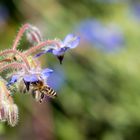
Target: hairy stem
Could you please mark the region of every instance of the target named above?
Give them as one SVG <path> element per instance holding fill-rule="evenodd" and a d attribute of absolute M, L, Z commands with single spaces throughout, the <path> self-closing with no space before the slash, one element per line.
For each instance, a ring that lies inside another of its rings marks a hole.
<path fill-rule="evenodd" d="M 3 66 L 0 68 L 0 72 L 2 72 L 7 69 L 21 69 L 22 68 L 27 70 L 28 72 L 28 69 L 26 69 L 25 65 L 22 64 L 17 62 L 12 62 L 14 63 L 7 64 Z"/>
<path fill-rule="evenodd" d="M 15 50 L 16 49 L 21 38 L 25 31 L 30 28 L 30 24 L 26 23 L 28 24 L 25 24 L 21 27 L 19 31 L 13 44 L 12 50 L 13 48 Z"/>
<path fill-rule="evenodd" d="M 0 60 L 0 65 L 5 63 L 6 62 L 11 62 L 13 60 L 9 58 L 5 58 L 7 59 Z"/>
<path fill-rule="evenodd" d="M 41 42 L 39 45 L 31 47 L 31 48 L 27 50 L 24 54 L 27 56 L 28 56 L 37 51 L 43 47 L 47 45 L 55 44 L 56 45 L 59 47 L 61 46 L 59 45 L 58 41 L 52 40 L 46 40 L 48 41 Z"/>
<path fill-rule="evenodd" d="M 27 68 L 31 68 L 30 67 L 29 63 L 25 55 L 17 50 L 16 50 L 11 49 L 7 50 L 0 52 L 0 56 L 10 54 L 11 53 L 16 54 L 21 57 L 23 61 L 26 65 Z"/>

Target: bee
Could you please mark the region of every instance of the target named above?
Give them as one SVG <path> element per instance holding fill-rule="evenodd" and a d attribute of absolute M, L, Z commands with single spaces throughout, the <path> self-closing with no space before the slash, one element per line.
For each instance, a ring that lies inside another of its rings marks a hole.
<path fill-rule="evenodd" d="M 11 92 L 12 93 L 17 93 L 15 92 L 23 93 L 27 93 L 32 94 L 32 96 L 37 100 L 35 101 L 39 101 L 40 103 L 42 102 L 44 98 L 48 97 L 53 98 L 55 98 L 57 94 L 51 87 L 44 83 L 44 81 L 40 80 L 33 82 L 25 82 L 24 80 L 22 81 L 21 79 L 20 83 L 9 86 L 8 88 Z"/>
<path fill-rule="evenodd" d="M 43 81 L 39 80 L 35 82 L 26 83 L 26 87 L 28 91 L 32 93 L 33 97 L 38 101 L 42 102 L 45 97 L 45 95 L 52 98 L 55 98 L 57 94 L 51 87 L 45 84 L 44 83 Z"/>

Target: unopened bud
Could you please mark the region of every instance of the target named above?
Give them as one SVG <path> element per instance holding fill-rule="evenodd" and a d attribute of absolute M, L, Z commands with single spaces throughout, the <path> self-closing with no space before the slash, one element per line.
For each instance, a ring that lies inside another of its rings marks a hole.
<path fill-rule="evenodd" d="M 0 121 L 6 121 L 8 114 L 8 109 L 9 103 L 4 101 L 2 101 L 0 105 Z"/>
<path fill-rule="evenodd" d="M 33 44 L 36 43 L 40 43 L 42 40 L 42 36 L 39 29 L 36 27 L 31 25 L 28 31 L 26 31 L 26 36 L 29 42 Z"/>
<path fill-rule="evenodd" d="M 17 124 L 18 120 L 18 108 L 16 104 L 11 104 L 10 106 L 9 104 L 8 115 L 7 120 L 9 125 L 11 125 L 13 127 Z"/>

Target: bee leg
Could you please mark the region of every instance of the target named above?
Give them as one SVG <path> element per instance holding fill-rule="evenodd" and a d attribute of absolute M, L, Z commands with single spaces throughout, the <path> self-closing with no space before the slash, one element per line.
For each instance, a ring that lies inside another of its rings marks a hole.
<path fill-rule="evenodd" d="M 43 100 L 45 96 L 44 97 L 44 93 L 41 93 L 41 96 L 39 101 L 41 104 Z"/>
<path fill-rule="evenodd" d="M 32 90 L 32 92 L 31 93 L 33 98 L 35 98 L 36 94 L 36 90 Z"/>
<path fill-rule="evenodd" d="M 35 98 L 35 91 L 32 91 L 32 97 Z"/>

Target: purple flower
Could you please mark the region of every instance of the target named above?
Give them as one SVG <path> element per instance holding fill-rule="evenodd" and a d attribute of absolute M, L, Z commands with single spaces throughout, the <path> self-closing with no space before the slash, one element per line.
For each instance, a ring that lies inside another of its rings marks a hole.
<path fill-rule="evenodd" d="M 7 85 L 8 86 L 9 86 L 17 82 L 22 80 L 26 83 L 30 83 L 39 81 L 40 80 L 46 81 L 47 79 L 53 71 L 52 69 L 46 68 L 42 70 L 31 70 L 27 73 L 23 71 L 16 74 L 12 76 L 10 80 Z"/>
<path fill-rule="evenodd" d="M 131 4 L 130 5 L 128 11 L 128 13 L 129 17 L 133 18 L 131 19 L 138 22 L 140 21 L 140 2 L 136 1 L 138 2 L 135 2 Z"/>
<path fill-rule="evenodd" d="M 57 46 L 53 46 L 55 45 L 44 47 L 42 50 L 44 51 L 40 53 L 35 56 L 38 57 L 46 53 L 51 53 L 55 55 L 59 60 L 61 64 L 64 57 L 64 54 L 67 50 L 72 49 L 78 46 L 80 39 L 81 38 L 72 34 L 68 34 L 64 39 L 63 41 L 59 40 L 58 39 L 59 47 Z"/>
<path fill-rule="evenodd" d="M 79 32 L 80 30 L 81 35 L 82 35 L 84 40 L 92 44 L 93 46 L 105 51 L 111 51 L 115 50 L 124 45 L 124 38 L 123 34 L 120 29 L 116 26 L 112 24 L 105 25 L 100 22 L 96 20 L 87 20 L 83 22 L 80 25 Z"/>
<path fill-rule="evenodd" d="M 51 75 L 50 77 L 49 75 L 47 82 L 49 86 L 56 90 L 59 90 L 65 82 L 66 79 L 64 70 L 59 66 L 57 64 L 54 68 L 55 70 L 53 71 L 56 71 L 52 74 Z"/>

